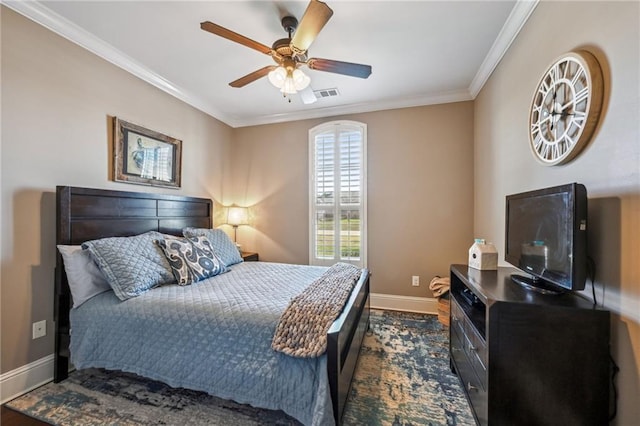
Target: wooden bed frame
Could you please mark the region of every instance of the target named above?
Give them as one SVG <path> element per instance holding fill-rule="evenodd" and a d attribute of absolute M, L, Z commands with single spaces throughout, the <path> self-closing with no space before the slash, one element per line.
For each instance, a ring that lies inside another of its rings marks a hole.
<path fill-rule="evenodd" d="M 186 226 L 212 228 L 212 203 L 210 199 L 170 195 L 57 186 L 57 199 L 56 244 L 77 245 L 89 240 L 107 237 L 136 235 L 152 230 L 174 235 L 182 235 L 182 229 Z M 328 359 L 327 368 L 334 415 L 336 424 L 340 423 L 363 338 L 369 324 L 369 272 L 365 270 L 353 291 L 342 313 L 332 325 L 328 333 L 327 352 Z M 70 335 L 69 312 L 73 303 L 61 255 L 56 249 L 55 290 L 55 337 L 54 382 L 59 382 L 68 377 L 70 355 L 69 351 Z"/>

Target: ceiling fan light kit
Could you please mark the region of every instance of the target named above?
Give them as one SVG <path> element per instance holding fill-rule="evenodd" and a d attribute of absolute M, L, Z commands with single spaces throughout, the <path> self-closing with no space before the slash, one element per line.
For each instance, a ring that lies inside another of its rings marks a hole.
<path fill-rule="evenodd" d="M 268 80 L 285 95 L 295 94 L 299 91 L 304 89 L 310 85 L 310 78 L 299 69 L 297 69 L 294 61 L 289 60 L 285 60 L 281 66 L 279 66 L 268 73 Z"/>
<path fill-rule="evenodd" d="M 323 2 L 316 0 L 311 0 L 299 24 L 296 18 L 292 16 L 284 16 L 280 22 L 288 34 L 288 38 L 279 39 L 269 47 L 211 22 L 207 21 L 201 23 L 201 29 L 271 56 L 278 66 L 266 66 L 228 84 L 233 87 L 240 88 L 267 75 L 269 80 L 286 97 L 304 90 L 309 86 L 311 79 L 298 67 L 305 65 L 310 69 L 367 79 L 372 71 L 371 66 L 360 64 L 316 58 L 308 58 L 308 49 L 333 14 L 332 10 Z"/>

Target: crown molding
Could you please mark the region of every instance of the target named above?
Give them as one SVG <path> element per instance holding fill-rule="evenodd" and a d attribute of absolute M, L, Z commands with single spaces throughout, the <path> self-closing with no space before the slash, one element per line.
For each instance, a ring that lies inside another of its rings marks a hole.
<path fill-rule="evenodd" d="M 39 1 L 3 1 L 2 4 L 33 21 L 113 64 L 174 97 L 215 118 L 227 123 L 233 119 L 195 95 L 169 81 L 89 32 L 51 10 Z"/>
<path fill-rule="evenodd" d="M 386 110 L 473 100 L 486 82 L 537 5 L 539 0 L 518 0 L 467 90 L 440 93 L 406 98 L 322 108 L 292 113 L 257 116 L 245 120 L 225 113 L 196 95 L 174 84 L 84 29 L 49 9 L 40 1 L 3 1 L 2 3 L 11 9 L 113 64 L 172 96 L 234 128 L 291 121 Z"/>
<path fill-rule="evenodd" d="M 474 100 L 515 39 L 533 11 L 539 3 L 539 0 L 517 0 L 515 5 L 501 30 L 471 83 L 469 87 L 469 91 Z"/>
<path fill-rule="evenodd" d="M 256 117 L 236 122 L 234 127 L 244 127 L 257 125 L 270 124 L 309 119 L 329 117 L 341 115 L 362 113 L 421 106 L 467 101 L 473 99 L 467 90 L 462 90 L 458 91 L 446 92 L 424 96 L 408 97 L 389 100 L 321 108 L 293 113 L 266 115 Z"/>

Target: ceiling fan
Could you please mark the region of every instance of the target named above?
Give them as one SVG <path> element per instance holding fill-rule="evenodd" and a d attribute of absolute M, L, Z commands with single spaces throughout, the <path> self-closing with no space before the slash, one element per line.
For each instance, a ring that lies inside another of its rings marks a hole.
<path fill-rule="evenodd" d="M 276 40 L 271 47 L 262 44 L 209 21 L 201 22 L 201 29 L 256 50 L 273 58 L 277 65 L 269 65 L 256 70 L 228 84 L 233 87 L 240 88 L 267 75 L 271 83 L 279 89 L 285 97 L 303 90 L 309 86 L 310 78 L 299 69 L 301 65 L 306 65 L 309 69 L 340 74 L 361 78 L 368 78 L 372 71 L 371 66 L 361 64 L 318 58 L 308 58 L 308 49 L 333 14 L 333 10 L 323 2 L 316 0 L 311 0 L 299 24 L 296 18 L 292 16 L 284 16 L 280 22 L 289 37 Z M 315 96 L 311 92 L 312 100 L 307 96 L 303 96 L 303 102 L 308 103 L 315 102 Z"/>

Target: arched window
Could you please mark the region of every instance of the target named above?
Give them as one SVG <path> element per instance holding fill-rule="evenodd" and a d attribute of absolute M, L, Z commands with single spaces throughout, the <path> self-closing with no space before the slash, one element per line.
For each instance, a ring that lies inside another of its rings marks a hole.
<path fill-rule="evenodd" d="M 337 261 L 350 263 L 362 267 L 366 267 L 366 236 L 367 232 L 366 219 L 366 149 L 367 143 L 366 124 L 352 121 L 333 121 L 310 129 L 309 134 L 310 181 L 309 189 L 310 209 L 310 265 L 331 265 Z"/>

